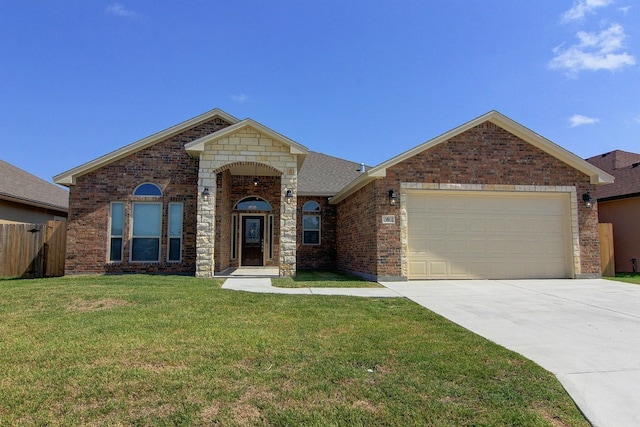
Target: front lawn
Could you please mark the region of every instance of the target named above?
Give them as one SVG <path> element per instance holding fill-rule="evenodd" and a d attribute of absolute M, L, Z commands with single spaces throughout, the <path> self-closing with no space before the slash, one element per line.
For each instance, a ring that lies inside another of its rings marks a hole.
<path fill-rule="evenodd" d="M 640 284 L 640 273 L 617 273 L 615 277 L 606 277 L 606 279 L 625 282 L 630 283 L 636 284 Z"/>
<path fill-rule="evenodd" d="M 346 273 L 333 271 L 313 270 L 298 270 L 295 278 L 276 278 L 271 280 L 273 286 L 287 288 L 379 288 L 384 287 L 376 282 L 367 281 L 357 276 Z"/>
<path fill-rule="evenodd" d="M 221 281 L 183 277 L 141 276 L 100 276 L 92 277 L 0 281 L 0 425 L 238 425 L 385 426 L 392 425 L 465 426 L 589 426 L 557 380 L 551 374 L 522 357 L 473 334 L 404 298 L 369 299 L 333 296 L 253 294 L 220 289 Z"/>

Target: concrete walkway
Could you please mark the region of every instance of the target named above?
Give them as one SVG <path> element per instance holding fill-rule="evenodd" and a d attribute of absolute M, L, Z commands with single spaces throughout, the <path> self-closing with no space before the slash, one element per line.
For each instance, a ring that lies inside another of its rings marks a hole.
<path fill-rule="evenodd" d="M 556 375 L 578 406 L 593 425 L 599 427 L 640 427 L 640 286 L 604 280 L 483 280 L 479 281 L 422 281 L 383 283 L 387 287 L 458 324 L 509 349 L 519 353 Z"/>

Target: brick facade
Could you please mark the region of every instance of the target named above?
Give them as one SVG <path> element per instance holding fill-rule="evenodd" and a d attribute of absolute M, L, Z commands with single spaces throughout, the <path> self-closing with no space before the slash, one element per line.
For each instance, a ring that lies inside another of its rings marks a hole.
<path fill-rule="evenodd" d="M 587 209 L 581 199 L 583 193 L 596 194 L 589 176 L 489 121 L 479 124 L 413 156 L 386 167 L 386 176 L 372 180 L 337 203 L 332 205 L 326 196 L 298 196 L 299 146 L 293 146 L 276 134 L 258 130 L 253 124 L 232 124 L 217 117 L 117 159 L 111 160 L 95 170 L 82 171 L 70 187 L 66 270 L 68 274 L 137 272 L 146 273 L 196 274 L 205 278 L 240 265 L 241 219 L 247 212 L 234 211 L 236 203 L 246 197 L 260 197 L 271 205 L 273 211 L 263 212 L 266 228 L 272 215 L 273 241 L 265 240 L 265 252 L 273 245 L 272 257 L 264 256 L 265 266 L 279 266 L 281 276 L 294 276 L 296 269 L 340 269 L 374 280 L 406 278 L 406 214 L 402 206 L 406 189 L 443 189 L 451 184 L 476 191 L 558 191 L 571 193 L 574 272 L 576 277 L 597 277 L 600 273 L 597 209 Z M 139 201 L 162 203 L 162 221 L 159 262 L 130 262 L 132 204 Z M 168 207 L 171 202 L 183 203 L 182 261 L 167 262 Z M 108 262 L 110 202 L 124 202 L 123 261 Z M 321 240 L 319 245 L 303 244 L 302 207 L 310 199 L 321 205 Z M 133 197 L 134 188 L 145 182 L 156 184 L 162 191 L 162 197 Z M 246 173 L 233 173 L 234 168 L 263 168 L 259 187 L 253 185 L 253 177 Z M 393 190 L 400 196 L 395 207 L 389 204 L 388 190 Z M 233 232 L 237 238 L 236 257 L 232 252 Z M 394 221 L 383 223 L 382 216 L 390 216 Z M 203 197 L 204 187 L 210 191 L 210 197 Z M 288 190 L 292 191 L 293 198 L 285 197 Z"/>
<path fill-rule="evenodd" d="M 196 207 L 197 199 L 198 161 L 187 154 L 183 148 L 185 144 L 230 125 L 223 120 L 217 118 L 179 134 L 78 177 L 75 185 L 70 186 L 66 270 L 67 274 L 142 272 L 192 274 L 195 270 Z M 160 255 L 160 262 L 129 262 L 130 244 L 131 210 L 133 201 L 162 202 L 162 229 Z M 183 202 L 183 241 L 182 262 L 167 262 L 167 209 L 170 202 Z M 124 217 L 123 262 L 108 263 L 108 249 L 110 202 L 124 202 L 125 213 Z M 135 187 L 149 181 L 159 186 L 162 191 L 162 197 L 133 197 Z"/>
<path fill-rule="evenodd" d="M 327 197 L 319 196 L 299 196 L 298 201 L 297 226 L 297 244 L 298 270 L 311 269 L 319 269 L 330 270 L 336 268 L 337 254 L 336 227 L 336 206 L 329 204 Z M 321 219 L 320 245 L 303 244 L 303 228 L 302 219 L 304 214 L 302 211 L 304 204 L 309 201 L 316 201 L 320 206 L 321 210 L 319 214 Z"/>
<path fill-rule="evenodd" d="M 595 194 L 595 186 L 590 183 L 590 177 L 490 122 L 485 122 L 446 141 L 388 168 L 385 178 L 375 181 L 340 203 L 338 211 L 339 246 L 339 267 L 372 277 L 403 277 L 400 247 L 401 233 L 400 206 L 389 206 L 388 190 L 393 189 L 399 193 L 403 183 L 442 183 L 465 184 L 544 186 L 576 186 L 574 196 L 581 199 L 573 201 L 577 207 L 580 251 L 579 262 L 575 272 L 577 277 L 594 277 L 600 275 L 599 243 L 597 225 L 597 210 L 586 208 L 580 197 L 584 193 Z M 395 224 L 380 224 L 380 217 L 395 213 L 397 217 Z M 350 230 L 344 236 L 342 230 Z"/>

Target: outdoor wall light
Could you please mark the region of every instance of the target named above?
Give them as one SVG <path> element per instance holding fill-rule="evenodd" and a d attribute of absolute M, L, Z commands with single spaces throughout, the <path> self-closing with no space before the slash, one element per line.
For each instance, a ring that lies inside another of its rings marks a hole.
<path fill-rule="evenodd" d="M 393 189 L 389 189 L 388 194 L 389 202 L 391 206 L 395 206 L 397 202 L 397 195 Z"/>
<path fill-rule="evenodd" d="M 285 195 L 287 203 L 291 203 L 290 202 L 293 197 L 293 193 L 291 189 L 287 189 L 285 193 Z"/>
<path fill-rule="evenodd" d="M 592 198 L 589 193 L 584 193 L 582 196 L 584 202 L 586 207 L 588 208 L 592 208 L 594 204 L 594 202 Z"/>
<path fill-rule="evenodd" d="M 209 195 L 210 197 L 210 192 L 208 187 L 205 187 L 201 194 L 204 199 L 208 199 Z"/>
<path fill-rule="evenodd" d="M 259 180 L 256 176 L 253 181 L 254 188 L 255 186 L 256 188 L 259 184 Z"/>

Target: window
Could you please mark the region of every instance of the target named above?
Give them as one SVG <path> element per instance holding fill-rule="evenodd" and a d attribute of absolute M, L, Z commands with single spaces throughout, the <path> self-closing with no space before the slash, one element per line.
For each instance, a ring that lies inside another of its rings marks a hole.
<path fill-rule="evenodd" d="M 158 186 L 152 183 L 143 183 L 137 187 L 134 191 L 134 196 L 157 197 L 162 196 L 162 192 Z"/>
<path fill-rule="evenodd" d="M 168 261 L 181 261 L 182 236 L 183 210 L 182 203 L 169 203 L 168 234 Z"/>
<path fill-rule="evenodd" d="M 303 216 L 302 220 L 303 236 L 303 244 L 316 245 L 320 245 L 320 222 L 321 218 L 319 214 L 320 212 L 320 205 L 314 201 L 308 201 L 303 206 Z"/>
<path fill-rule="evenodd" d="M 237 214 L 233 214 L 232 217 L 232 224 L 231 247 L 231 259 L 233 260 L 237 259 L 237 246 L 238 222 L 238 218 Z"/>
<path fill-rule="evenodd" d="M 161 211 L 162 205 L 159 203 L 133 203 L 131 261 L 146 262 L 155 262 L 159 261 L 161 226 Z"/>
<path fill-rule="evenodd" d="M 271 211 L 272 209 L 270 204 L 264 200 L 258 197 L 247 197 L 236 204 L 234 210 L 257 211 Z"/>
<path fill-rule="evenodd" d="M 122 262 L 123 239 L 124 219 L 124 203 L 120 202 L 112 202 L 110 212 L 110 228 L 109 251 L 109 262 Z"/>

